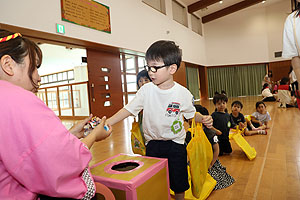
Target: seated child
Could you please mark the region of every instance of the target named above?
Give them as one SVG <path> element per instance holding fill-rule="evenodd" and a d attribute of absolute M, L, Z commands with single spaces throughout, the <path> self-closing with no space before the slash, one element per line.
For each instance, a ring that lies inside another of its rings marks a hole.
<path fill-rule="evenodd" d="M 263 86 L 262 90 L 262 94 L 263 100 L 261 101 L 268 102 L 276 101 L 276 100 L 275 96 L 271 93 L 271 91 L 269 87 L 269 84 L 267 83 L 266 82 Z"/>
<path fill-rule="evenodd" d="M 235 182 L 234 178 L 227 173 L 226 171 L 226 167 L 222 166 L 222 165 L 218 158 L 219 150 L 218 138 L 217 137 L 214 130 L 210 129 L 206 128 L 208 127 L 203 126 L 204 131 L 208 139 L 212 146 L 213 152 L 213 159 L 209 167 L 209 169 L 208 173 L 217 181 L 217 185 L 214 188 L 214 190 L 217 190 L 225 188 L 231 185 Z M 203 115 L 209 115 L 209 114 L 208 110 L 200 105 L 194 105 L 196 109 L 196 111 L 202 114 Z M 186 140 L 187 145 L 191 139 L 191 133 L 189 130 L 187 133 Z"/>
<path fill-rule="evenodd" d="M 291 96 L 291 89 L 289 85 L 288 86 L 289 78 L 285 77 L 283 77 L 280 82 L 280 85 L 278 87 L 278 98 L 280 103 L 279 106 L 280 107 L 284 108 L 289 107 L 295 107 L 296 101 L 296 99 L 295 98 Z"/>
<path fill-rule="evenodd" d="M 262 130 L 264 130 L 268 128 L 268 123 L 271 119 L 269 112 L 266 110 L 266 106 L 264 102 L 262 101 L 258 101 L 256 104 L 256 112 L 254 112 L 251 116 L 251 120 L 254 126 L 254 127 L 258 128 Z"/>
<path fill-rule="evenodd" d="M 254 128 L 251 122 L 252 121 L 245 120 L 244 116 L 241 112 L 242 108 L 243 108 L 243 104 L 239 101 L 235 101 L 231 104 L 232 112 L 231 114 L 230 114 L 235 124 L 239 125 L 240 130 L 241 129 L 245 128 L 242 134 L 248 136 L 259 134 L 267 134 L 267 131 L 265 130 L 254 130 L 253 128 Z M 251 130 L 250 131 L 247 127 L 247 124 L 253 129 Z"/>
<path fill-rule="evenodd" d="M 225 111 L 227 105 L 228 99 L 225 95 L 221 94 L 214 95 L 213 102 L 216 108 L 216 111 L 212 113 L 213 123 L 213 128 L 211 129 L 215 130 L 217 135 L 218 135 L 219 145 L 220 149 L 219 156 L 225 154 L 223 153 L 230 154 L 232 151 L 231 145 L 229 139 L 229 134 L 230 128 L 234 128 L 236 125 L 233 121 L 230 115 L 226 112 Z"/>

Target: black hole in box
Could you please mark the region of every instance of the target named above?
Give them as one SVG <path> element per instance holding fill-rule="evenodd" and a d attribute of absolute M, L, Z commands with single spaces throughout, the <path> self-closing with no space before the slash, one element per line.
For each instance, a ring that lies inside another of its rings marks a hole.
<path fill-rule="evenodd" d="M 122 163 L 112 166 L 112 168 L 110 169 L 117 171 L 128 171 L 134 169 L 139 166 L 139 164 L 134 162 L 124 162 L 126 163 Z"/>

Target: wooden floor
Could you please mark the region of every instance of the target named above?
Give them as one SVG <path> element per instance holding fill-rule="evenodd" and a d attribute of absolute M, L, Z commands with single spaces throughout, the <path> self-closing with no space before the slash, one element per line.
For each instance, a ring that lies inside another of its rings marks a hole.
<path fill-rule="evenodd" d="M 223 190 L 213 191 L 208 199 L 213 200 L 225 199 L 228 200 L 240 199 L 245 200 L 252 199 L 271 200 L 282 200 L 286 199 L 293 200 L 300 200 L 300 111 L 296 108 L 282 109 L 284 108 L 277 108 L 278 104 L 274 102 L 266 102 L 267 108 L 271 116 L 270 128 L 267 135 L 258 135 L 246 137 L 247 142 L 257 150 L 257 157 L 250 162 L 245 155 L 235 143 L 234 141 L 231 141 L 233 152 L 231 155 L 219 157 L 221 162 L 227 169 L 228 173 L 234 177 L 236 181 L 233 185 Z M 133 118 L 131 117 L 113 126 L 113 134 L 104 141 L 99 142 L 94 145 L 91 150 L 93 155 L 93 159 L 89 165 L 92 165 L 119 153 L 126 153 L 131 154 L 130 135 L 130 129 Z M 231 110 L 231 102 L 238 99 L 244 104 L 242 114 L 252 114 L 255 110 L 255 103 L 262 97 L 245 97 L 241 98 L 230 98 L 227 107 L 230 114 Z M 214 110 L 214 106 L 211 100 L 201 102 L 201 105 L 205 106 L 211 114 Z"/>

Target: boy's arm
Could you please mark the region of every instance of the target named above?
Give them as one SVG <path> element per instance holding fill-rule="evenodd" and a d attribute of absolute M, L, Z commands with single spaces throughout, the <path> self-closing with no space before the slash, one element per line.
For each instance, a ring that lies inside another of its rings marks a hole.
<path fill-rule="evenodd" d="M 124 108 L 122 108 L 122 109 L 118 111 L 118 112 L 108 119 L 106 120 L 107 124 L 111 125 L 111 126 L 126 118 L 127 118 L 127 117 L 132 115 L 129 111 Z"/>
<path fill-rule="evenodd" d="M 217 135 L 221 135 L 223 133 L 221 131 L 212 126 L 211 129 L 215 131 Z"/>
<path fill-rule="evenodd" d="M 195 117 L 195 122 L 198 123 L 203 123 L 206 127 L 210 129 L 211 128 L 213 124 L 213 120 L 211 116 L 209 115 L 203 115 L 198 112 L 196 112 Z"/>
<path fill-rule="evenodd" d="M 220 144 L 216 143 L 214 144 L 213 145 L 213 151 L 214 149 L 213 154 L 213 158 L 209 167 L 209 169 L 213 166 L 217 159 L 219 154 L 219 145 Z"/>

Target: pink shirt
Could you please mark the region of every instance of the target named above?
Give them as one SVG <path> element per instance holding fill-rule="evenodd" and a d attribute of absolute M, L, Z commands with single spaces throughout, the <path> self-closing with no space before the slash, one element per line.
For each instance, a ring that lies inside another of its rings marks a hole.
<path fill-rule="evenodd" d="M 0 81 L 0 185 L 0 199 L 5 200 L 20 199 L 24 200 L 37 198 L 37 194 L 43 194 L 48 196 L 61 197 L 66 197 L 78 199 L 89 199 L 94 195 L 95 189 L 91 175 L 88 169 L 88 165 L 91 158 L 91 154 L 81 141 L 71 134 L 62 124 L 59 118 L 38 98 L 32 93 L 5 81 Z M 92 191 L 87 189 L 92 187 Z"/>

